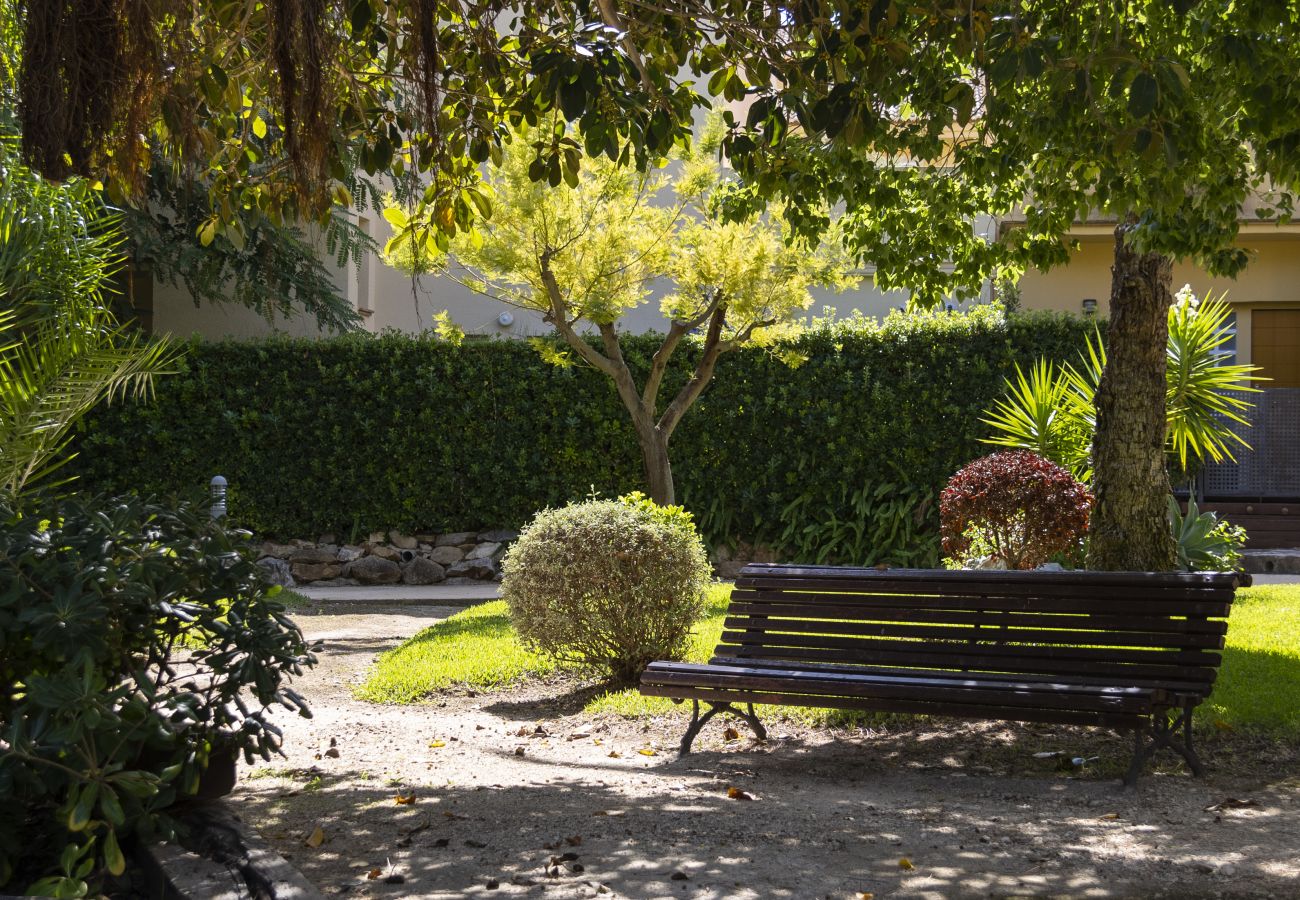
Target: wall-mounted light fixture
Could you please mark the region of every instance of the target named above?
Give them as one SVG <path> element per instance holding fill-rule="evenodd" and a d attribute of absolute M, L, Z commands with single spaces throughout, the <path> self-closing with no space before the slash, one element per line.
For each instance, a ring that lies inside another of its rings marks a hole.
<path fill-rule="evenodd" d="M 1094 298 L 1084 298 L 1082 301 L 1082 310 L 1084 315 L 1091 316 L 1096 314 L 1098 307 L 1098 301 Z"/>

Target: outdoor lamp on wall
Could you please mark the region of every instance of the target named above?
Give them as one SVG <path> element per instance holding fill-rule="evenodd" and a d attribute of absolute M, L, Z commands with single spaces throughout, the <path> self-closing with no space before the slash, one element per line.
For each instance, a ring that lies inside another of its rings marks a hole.
<path fill-rule="evenodd" d="M 1092 316 L 1096 314 L 1098 306 L 1098 301 L 1094 298 L 1084 298 L 1082 301 L 1082 310 L 1084 315 L 1088 316 Z"/>

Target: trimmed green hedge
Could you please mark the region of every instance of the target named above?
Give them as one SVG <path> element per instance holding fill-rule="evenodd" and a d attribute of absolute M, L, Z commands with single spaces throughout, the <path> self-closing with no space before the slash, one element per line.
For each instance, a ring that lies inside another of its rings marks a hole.
<path fill-rule="evenodd" d="M 610 381 L 590 369 L 549 366 L 527 344 L 512 341 L 470 342 L 455 348 L 430 337 L 389 334 L 314 341 L 284 339 L 193 344 L 183 374 L 161 380 L 155 400 L 103 408 L 87 424 L 74 465 L 89 489 L 189 495 L 219 472 L 230 481 L 233 520 L 265 536 L 312 536 L 329 531 L 349 540 L 387 527 L 420 532 L 521 525 L 537 510 L 596 493 L 610 496 L 641 486 L 641 466 L 635 438 Z M 793 370 L 769 351 L 753 347 L 723 358 L 713 383 L 683 420 L 670 447 L 680 497 L 713 542 L 751 541 L 776 545 L 787 559 L 925 564 L 937 560 L 936 492 L 956 469 L 984 451 L 981 417 L 1017 361 L 1075 357 L 1093 323 L 1068 316 L 1036 314 L 1003 318 L 989 310 L 973 315 L 893 316 L 882 325 L 858 323 L 815 330 L 788 345 L 808 360 Z M 659 338 L 644 336 L 625 339 L 629 363 L 643 370 Z M 667 397 L 683 381 L 692 351 L 684 347 L 665 387 Z"/>

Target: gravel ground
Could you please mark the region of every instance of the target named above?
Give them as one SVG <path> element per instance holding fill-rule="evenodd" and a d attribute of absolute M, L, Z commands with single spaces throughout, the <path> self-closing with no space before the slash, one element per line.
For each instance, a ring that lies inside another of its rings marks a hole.
<path fill-rule="evenodd" d="M 813 729 L 776 720 L 767 744 L 728 738 L 726 721 L 711 722 L 691 755 L 680 760 L 673 751 L 685 718 L 632 721 L 581 714 L 593 687 L 564 679 L 496 694 L 455 693 L 419 706 L 383 706 L 357 701 L 351 693 L 377 655 L 458 607 L 412 606 L 354 609 L 332 603 L 295 614 L 309 637 L 323 642 L 319 665 L 296 685 L 314 706 L 313 720 L 281 717 L 288 759 L 244 771 L 233 799 L 241 814 L 328 895 L 430 898 L 478 897 L 889 898 L 1025 897 L 1114 898 L 1300 897 L 1300 749 L 1224 733 L 1204 749 L 1211 777 L 1194 781 L 1168 758 L 1127 793 L 1110 777 L 1126 764 L 1128 742 L 1097 729 L 908 721 L 874 730 Z M 1055 750 L 1099 759 L 1081 773 L 1065 772 L 1032 754 Z"/>

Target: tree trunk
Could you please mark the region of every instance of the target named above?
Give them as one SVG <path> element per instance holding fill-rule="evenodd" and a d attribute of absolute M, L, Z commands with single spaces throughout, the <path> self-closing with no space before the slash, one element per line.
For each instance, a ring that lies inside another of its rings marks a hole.
<path fill-rule="evenodd" d="M 657 427 L 649 432 L 638 436 L 642 452 L 648 496 L 656 503 L 662 506 L 675 504 L 675 490 L 668 449 L 668 440 Z"/>
<path fill-rule="evenodd" d="M 1096 504 L 1092 514 L 1087 566 L 1099 570 L 1169 571 L 1176 568 L 1176 548 L 1166 513 L 1170 486 L 1166 465 L 1166 358 L 1168 312 L 1172 302 L 1172 267 L 1170 259 L 1158 254 L 1138 254 L 1126 245 L 1125 236 L 1131 226 L 1123 223 L 1116 229 L 1106 366 L 1096 395 L 1097 420 L 1093 451 Z"/>

